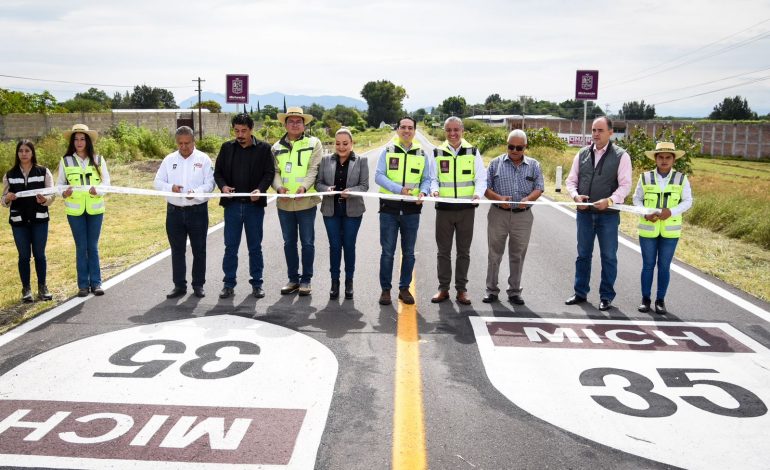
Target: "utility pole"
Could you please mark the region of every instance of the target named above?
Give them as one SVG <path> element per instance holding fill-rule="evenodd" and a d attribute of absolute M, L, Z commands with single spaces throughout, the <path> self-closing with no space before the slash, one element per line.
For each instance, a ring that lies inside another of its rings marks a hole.
<path fill-rule="evenodd" d="M 198 123 L 199 131 L 199 139 L 203 138 L 202 116 L 201 101 L 201 96 L 202 90 L 201 83 L 206 81 L 199 77 L 191 81 L 199 83 L 197 90 L 198 94 L 198 117 L 199 125 Z"/>

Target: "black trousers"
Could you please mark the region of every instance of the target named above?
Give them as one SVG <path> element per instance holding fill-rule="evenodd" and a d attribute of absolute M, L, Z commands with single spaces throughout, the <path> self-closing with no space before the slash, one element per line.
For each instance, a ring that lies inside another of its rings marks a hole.
<path fill-rule="evenodd" d="M 209 220 L 207 203 L 197 204 L 198 205 L 179 207 L 167 203 L 166 230 L 171 250 L 172 266 L 172 276 L 175 287 L 187 289 L 186 275 L 186 244 L 189 237 L 193 257 L 192 272 L 192 287 L 202 287 L 205 283 L 206 261 L 206 240 Z"/>

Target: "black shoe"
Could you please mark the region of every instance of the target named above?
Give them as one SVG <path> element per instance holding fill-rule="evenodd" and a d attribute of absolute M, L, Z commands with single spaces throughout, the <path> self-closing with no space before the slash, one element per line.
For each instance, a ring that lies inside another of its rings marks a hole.
<path fill-rule="evenodd" d="M 638 311 L 642 313 L 646 313 L 650 311 L 651 301 L 651 299 L 647 298 L 643 298 L 641 303 L 637 308 Z"/>
<path fill-rule="evenodd" d="M 80 297 L 87 297 L 89 293 L 89 288 L 79 288 L 78 291 L 77 296 Z"/>
<path fill-rule="evenodd" d="M 330 299 L 336 299 L 339 297 L 340 289 L 340 281 L 338 280 L 332 280 L 330 292 L 329 293 Z"/>
<path fill-rule="evenodd" d="M 344 296 L 345 294 L 345 299 L 352 299 L 354 294 L 353 287 L 353 281 L 351 280 L 346 280 L 345 283 L 345 289 Z"/>
<path fill-rule="evenodd" d="M 22 292 L 22 301 L 26 303 L 30 303 L 34 301 L 31 289 L 30 287 L 23 287 Z"/>
<path fill-rule="evenodd" d="M 483 297 L 482 302 L 486 303 L 490 303 L 497 302 L 498 300 L 498 296 L 499 295 L 490 293 L 491 294 L 487 294 Z"/>
<path fill-rule="evenodd" d="M 667 309 L 666 308 L 664 300 L 660 299 L 655 301 L 655 310 L 656 314 L 658 314 L 663 315 L 668 313 Z"/>
<path fill-rule="evenodd" d="M 253 287 L 253 290 L 252 295 L 256 298 L 264 298 L 265 296 L 265 292 L 263 288 L 261 287 Z"/>
<path fill-rule="evenodd" d="M 43 301 L 48 301 L 52 300 L 53 296 L 52 295 L 49 291 L 46 285 L 39 285 L 38 288 L 38 298 Z"/>
<path fill-rule="evenodd" d="M 612 306 L 612 301 L 610 300 L 602 299 L 600 300 L 599 309 L 601 311 L 605 311 L 609 310 Z"/>
<path fill-rule="evenodd" d="M 226 299 L 234 295 L 234 289 L 231 287 L 223 287 L 219 294 L 219 298 L 222 299 Z"/>
<path fill-rule="evenodd" d="M 516 294 L 515 294 L 508 297 L 509 301 L 514 304 L 519 305 L 524 305 L 525 303 L 523 299 L 520 295 Z"/>
<path fill-rule="evenodd" d="M 174 287 L 166 296 L 167 299 L 171 299 L 180 297 L 186 294 L 187 292 L 186 288 L 176 287 Z"/>
<path fill-rule="evenodd" d="M 391 305 L 392 302 L 391 297 L 390 290 L 382 290 L 381 294 L 378 301 L 380 305 Z"/>
<path fill-rule="evenodd" d="M 587 299 L 583 297 L 581 297 L 575 294 L 567 299 L 565 302 L 566 305 L 572 305 L 579 304 L 583 303 L 587 301 Z"/>
<path fill-rule="evenodd" d="M 300 286 L 299 283 L 288 282 L 282 289 L 281 287 L 281 294 L 284 295 L 292 294 L 298 291 Z"/>
<path fill-rule="evenodd" d="M 91 292 L 96 296 L 100 296 L 104 295 L 104 292 L 101 286 L 102 285 L 91 286 Z"/>
<path fill-rule="evenodd" d="M 204 298 L 205 296 L 206 295 L 204 290 L 203 287 L 193 287 L 193 294 L 198 298 Z"/>

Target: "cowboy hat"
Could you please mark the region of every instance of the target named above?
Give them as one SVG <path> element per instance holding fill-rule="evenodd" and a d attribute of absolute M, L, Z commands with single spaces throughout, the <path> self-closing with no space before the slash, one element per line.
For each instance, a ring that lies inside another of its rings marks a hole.
<path fill-rule="evenodd" d="M 98 132 L 95 130 L 89 130 L 88 126 L 84 124 L 75 124 L 70 131 L 65 131 L 63 136 L 67 139 L 70 139 L 71 135 L 77 133 L 82 133 L 88 135 L 94 144 L 98 137 Z"/>
<path fill-rule="evenodd" d="M 299 107 L 288 107 L 287 112 L 285 113 L 278 113 L 277 116 L 278 121 L 285 125 L 285 122 L 288 117 L 294 116 L 298 116 L 303 118 L 305 126 L 315 118 L 309 114 L 304 114 L 303 108 Z"/>
<path fill-rule="evenodd" d="M 675 158 L 679 158 L 685 154 L 686 152 L 682 150 L 675 150 L 675 144 L 671 142 L 658 142 L 654 151 L 646 151 L 644 152 L 646 156 L 654 160 L 657 154 L 664 153 L 668 153 L 673 154 Z"/>

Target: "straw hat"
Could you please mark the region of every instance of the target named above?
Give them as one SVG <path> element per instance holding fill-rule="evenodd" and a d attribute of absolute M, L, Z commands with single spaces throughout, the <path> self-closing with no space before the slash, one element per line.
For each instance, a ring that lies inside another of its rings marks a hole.
<path fill-rule="evenodd" d="M 278 113 L 277 118 L 281 123 L 285 125 L 285 122 L 288 117 L 295 116 L 299 116 L 303 118 L 305 126 L 315 118 L 312 115 L 304 113 L 303 109 L 300 107 L 288 107 L 286 113 Z"/>
<path fill-rule="evenodd" d="M 69 140 L 72 134 L 78 133 L 82 133 L 88 135 L 94 144 L 98 137 L 98 132 L 94 130 L 90 130 L 87 125 L 83 124 L 75 124 L 70 131 L 64 132 L 65 138 Z"/>
<path fill-rule="evenodd" d="M 644 152 L 646 156 L 654 160 L 657 154 L 664 153 L 668 153 L 673 154 L 675 158 L 679 158 L 685 154 L 685 151 L 675 149 L 675 144 L 671 142 L 658 142 L 654 151 L 646 151 Z"/>

